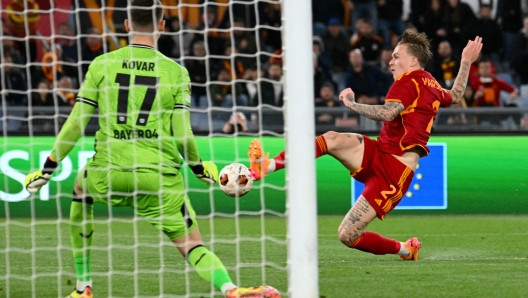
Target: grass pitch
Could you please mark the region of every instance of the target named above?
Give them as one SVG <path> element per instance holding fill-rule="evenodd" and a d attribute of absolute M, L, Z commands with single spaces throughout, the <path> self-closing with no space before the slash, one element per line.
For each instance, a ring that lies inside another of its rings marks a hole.
<path fill-rule="evenodd" d="M 349 249 L 341 244 L 336 235 L 341 216 L 321 216 L 319 220 L 319 274 L 320 296 L 328 298 L 361 297 L 520 297 L 528 295 L 528 216 L 390 216 L 383 222 L 376 220 L 368 229 L 402 241 L 416 235 L 423 243 L 418 262 L 404 262 L 394 255 L 377 256 Z M 100 218 L 95 225 L 93 259 L 94 297 L 222 297 L 192 271 L 169 241 L 147 223 L 118 218 L 111 222 Z M 0 221 L 0 297 L 62 297 L 70 293 L 75 284 L 75 274 L 69 241 L 69 225 L 65 222 L 39 220 L 33 223 L 27 219 Z M 241 285 L 249 286 L 267 283 L 279 289 L 283 294 L 287 294 L 286 247 L 286 223 L 284 219 L 273 217 L 243 217 L 238 219 L 226 218 L 202 219 L 199 224 L 205 241 L 220 258 L 229 270 L 234 281 Z"/>

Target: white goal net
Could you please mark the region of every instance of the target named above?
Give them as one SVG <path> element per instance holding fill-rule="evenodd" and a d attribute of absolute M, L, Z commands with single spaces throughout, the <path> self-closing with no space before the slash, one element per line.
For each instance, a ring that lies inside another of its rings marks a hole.
<path fill-rule="evenodd" d="M 0 241 L 0 297 L 65 297 L 76 287 L 77 277 L 70 236 L 70 208 L 75 177 L 94 154 L 94 135 L 99 128 L 97 116 L 92 118 L 80 140 L 54 173 L 49 183 L 33 196 L 24 189 L 25 175 L 41 168 L 50 153 L 59 132 L 71 111 L 91 61 L 100 55 L 129 46 L 129 36 L 122 25 L 127 16 L 127 0 L 73 1 L 2 0 L 1 11 L 2 21 L 0 130 L 2 134 L 0 149 Z M 253 138 L 260 138 L 266 151 L 277 154 L 285 148 L 285 106 L 283 37 L 283 2 L 274 0 L 236 1 L 162 0 L 166 25 L 157 45 L 159 51 L 188 69 L 191 82 L 191 123 L 202 160 L 214 160 L 219 169 L 235 161 L 248 165 L 247 147 Z M 217 255 L 225 266 L 234 284 L 245 287 L 272 285 L 284 295 L 292 294 L 288 276 L 288 267 L 296 264 L 287 258 L 291 251 L 286 216 L 286 172 L 282 171 L 253 184 L 253 189 L 243 197 L 231 198 L 222 193 L 219 187 L 206 188 L 185 164 L 181 170 L 188 195 L 195 211 L 205 246 Z M 153 227 L 129 207 L 113 207 L 94 203 L 93 235 L 80 235 L 94 238 L 91 248 L 91 275 L 95 297 L 224 297 L 213 285 L 202 280 L 165 235 Z"/>

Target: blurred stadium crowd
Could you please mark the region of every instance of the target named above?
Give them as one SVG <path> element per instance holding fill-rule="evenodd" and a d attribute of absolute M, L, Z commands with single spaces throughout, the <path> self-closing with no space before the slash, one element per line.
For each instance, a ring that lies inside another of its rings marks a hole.
<path fill-rule="evenodd" d="M 430 39 L 434 56 L 427 68 L 444 88 L 450 88 L 457 74 L 461 49 L 467 40 L 479 36 L 483 37 L 483 56 L 472 67 L 464 102 L 456 111 L 437 120 L 446 125 L 513 128 L 520 130 L 528 128 L 528 118 L 524 110 L 528 105 L 528 0 L 480 0 L 477 11 L 461 0 L 410 0 L 410 12 L 404 16 L 404 0 L 312 0 L 314 89 L 317 126 L 327 128 L 337 127 L 376 130 L 378 124 L 350 116 L 337 99 L 337 93 L 348 86 L 353 89 L 359 102 L 367 104 L 382 104 L 393 79 L 388 63 L 399 36 L 405 30 L 415 30 L 426 33 Z M 204 133 L 217 132 L 230 133 L 263 130 L 282 131 L 283 75 L 280 1 L 239 1 L 230 4 L 228 0 L 215 1 L 191 0 L 161 0 L 165 6 L 166 31 L 161 33 L 158 50 L 188 68 L 192 84 L 192 124 L 196 131 Z M 9 133 L 56 132 L 75 100 L 76 94 L 91 61 L 97 56 L 127 44 L 126 35 L 121 25 L 127 1 L 107 1 L 104 11 L 114 10 L 112 26 L 102 26 L 91 16 L 86 18 L 77 13 L 67 21 L 51 23 L 54 29 L 49 37 L 39 34 L 39 9 L 49 9 L 49 1 L 27 0 L 2 0 L 2 58 L 1 77 L 2 105 L 0 127 Z M 465 113 L 459 111 L 480 107 L 498 108 L 511 107 L 497 116 L 493 112 Z M 79 1 L 72 1 L 71 10 L 82 11 L 90 5 L 76 6 Z"/>

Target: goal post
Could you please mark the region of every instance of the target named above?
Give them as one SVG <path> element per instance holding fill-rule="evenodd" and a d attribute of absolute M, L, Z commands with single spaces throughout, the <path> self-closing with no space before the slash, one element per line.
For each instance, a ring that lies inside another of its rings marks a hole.
<path fill-rule="evenodd" d="M 313 68 L 311 9 L 311 0 L 284 0 L 283 5 L 283 44 L 285 83 L 285 124 L 286 144 L 287 184 L 288 267 L 288 287 L 292 298 L 298 298 L 319 297 L 318 283 L 317 209 L 316 198 L 315 163 L 314 158 L 315 154 L 314 137 L 315 128 L 314 119 Z"/>

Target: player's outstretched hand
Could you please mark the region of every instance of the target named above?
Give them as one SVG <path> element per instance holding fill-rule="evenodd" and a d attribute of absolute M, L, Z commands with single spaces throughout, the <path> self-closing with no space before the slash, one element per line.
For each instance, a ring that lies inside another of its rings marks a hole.
<path fill-rule="evenodd" d="M 473 40 L 469 40 L 467 45 L 466 46 L 463 50 L 461 59 L 464 63 L 465 60 L 471 64 L 477 60 L 478 58 L 483 45 L 482 42 L 482 38 L 478 36 Z"/>
<path fill-rule="evenodd" d="M 39 170 L 34 172 L 27 175 L 25 181 L 25 186 L 27 191 L 33 194 L 34 193 L 38 192 L 41 188 L 43 186 L 48 183 L 51 178 L 51 174 L 43 173 L 42 170 Z"/>
<path fill-rule="evenodd" d="M 196 177 L 205 183 L 210 186 L 214 185 L 218 180 L 218 176 L 219 174 L 217 166 L 211 161 L 205 161 L 200 164 L 195 166 L 191 166 L 191 169 Z"/>
<path fill-rule="evenodd" d="M 48 157 L 45 162 L 42 169 L 31 173 L 26 176 L 25 183 L 26 190 L 31 193 L 35 193 L 41 189 L 41 187 L 48 183 L 54 171 L 58 167 L 58 163 L 52 160 L 51 157 Z"/>
<path fill-rule="evenodd" d="M 341 92 L 339 96 L 339 100 L 343 102 L 346 107 L 351 108 L 351 106 L 354 102 L 355 104 L 355 95 L 351 88 L 347 88 L 342 91 Z"/>

